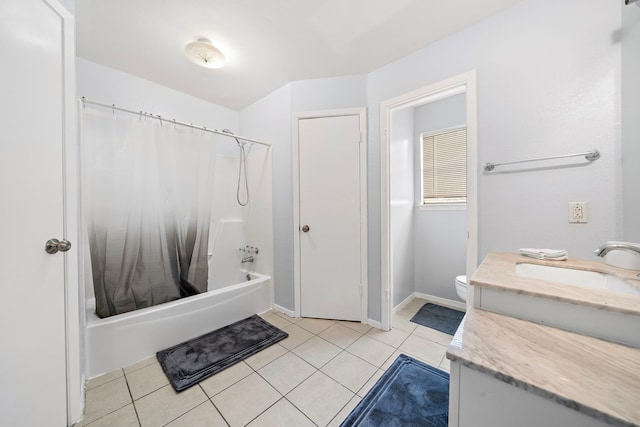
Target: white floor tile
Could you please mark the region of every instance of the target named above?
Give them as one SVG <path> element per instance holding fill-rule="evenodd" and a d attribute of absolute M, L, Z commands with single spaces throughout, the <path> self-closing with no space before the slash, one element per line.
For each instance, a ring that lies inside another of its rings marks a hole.
<path fill-rule="evenodd" d="M 279 344 L 285 341 L 283 340 L 262 350 L 261 351 L 246 359 L 245 360 L 246 364 L 255 370 L 257 370 L 281 356 L 287 352 L 286 348 Z"/>
<path fill-rule="evenodd" d="M 284 339 L 278 343 L 287 349 L 291 350 L 313 337 L 313 334 L 306 330 L 300 327 L 295 324 L 293 324 L 281 329 L 289 334 L 288 338 Z"/>
<path fill-rule="evenodd" d="M 446 346 L 448 346 L 453 338 L 453 336 L 421 325 L 417 325 L 416 329 L 413 331 L 413 335 L 415 335 L 437 343 Z"/>
<path fill-rule="evenodd" d="M 412 334 L 398 349 L 415 356 L 433 366 L 438 366 L 446 352 L 447 347 L 443 345 L 428 340 Z"/>
<path fill-rule="evenodd" d="M 366 336 L 370 337 L 396 348 L 401 345 L 410 334 L 410 332 L 401 329 L 395 328 L 389 331 L 384 331 L 377 329 L 373 329 L 368 332 Z"/>
<path fill-rule="evenodd" d="M 309 340 L 292 350 L 295 354 L 317 368 L 321 367 L 334 357 L 340 353 L 342 349 L 319 337 L 315 336 Z"/>
<path fill-rule="evenodd" d="M 316 425 L 287 400 L 284 397 L 251 422 L 247 426 L 254 427 L 313 427 Z"/>
<path fill-rule="evenodd" d="M 127 382 L 133 399 L 136 400 L 152 392 L 161 388 L 169 383 L 168 379 L 158 362 L 157 361 L 145 367 L 127 374 L 126 375 Z"/>
<path fill-rule="evenodd" d="M 363 335 L 362 334 L 350 328 L 344 326 L 340 324 L 335 324 L 330 327 L 319 334 L 319 336 L 335 345 L 345 349 Z"/>
<path fill-rule="evenodd" d="M 124 377 L 121 377 L 87 391 L 86 392 L 86 402 L 84 419 L 84 423 L 89 423 L 96 420 L 129 404 L 132 403 L 131 397 Z"/>
<path fill-rule="evenodd" d="M 447 360 L 446 353 L 442 360 L 438 366 L 439 368 L 440 369 L 446 372 L 450 372 L 450 361 L 448 358 Z"/>
<path fill-rule="evenodd" d="M 133 404 L 129 404 L 87 425 L 88 424 L 80 423 L 73 426 L 75 427 L 87 426 L 90 427 L 139 427 L 139 423 Z"/>
<path fill-rule="evenodd" d="M 418 324 L 411 322 L 409 317 L 398 315 L 394 315 L 393 323 L 392 325 L 393 329 L 399 329 L 404 330 L 409 332 L 413 332 L 416 328 Z"/>
<path fill-rule="evenodd" d="M 345 350 L 361 358 L 377 367 L 381 366 L 386 360 L 395 350 L 395 348 L 369 337 L 365 335 L 356 341 Z"/>
<path fill-rule="evenodd" d="M 334 321 L 325 319 L 308 318 L 304 318 L 295 324 L 305 329 L 313 334 L 318 334 L 331 326 L 336 323 Z"/>
<path fill-rule="evenodd" d="M 317 370 L 313 366 L 294 354 L 290 352 L 263 367 L 258 372 L 267 382 L 282 394 L 286 394 L 302 382 L 313 374 Z"/>
<path fill-rule="evenodd" d="M 323 372 L 353 392 L 357 392 L 374 374 L 378 368 L 350 353 L 346 352 L 342 352 L 325 365 L 321 370 Z"/>
<path fill-rule="evenodd" d="M 380 378 L 384 373 L 385 371 L 381 369 L 378 369 L 374 374 L 361 388 L 357 393 L 357 395 L 363 398 L 367 394 Z"/>
<path fill-rule="evenodd" d="M 364 334 L 368 332 L 372 328 L 370 325 L 364 324 L 360 322 L 350 321 L 338 321 L 337 323 L 341 325 L 349 328 L 354 330 L 359 333 Z"/>
<path fill-rule="evenodd" d="M 240 362 L 200 382 L 199 384 L 208 396 L 212 397 L 251 374 L 254 372 L 245 362 Z"/>
<path fill-rule="evenodd" d="M 286 396 L 296 407 L 309 417 L 312 421 L 318 425 L 323 426 L 330 422 L 355 394 L 343 386 L 323 373 L 318 371 L 308 379 L 297 387 Z"/>
<path fill-rule="evenodd" d="M 283 396 L 279 393 L 262 378 L 258 374 L 254 373 L 215 396 L 211 400 L 231 427 L 240 426 L 244 426 L 272 405 Z"/>
<path fill-rule="evenodd" d="M 327 427 L 339 427 L 342 422 L 360 402 L 361 398 L 358 396 L 354 396 L 340 411 L 332 420 Z"/>
<path fill-rule="evenodd" d="M 210 401 L 206 401 L 168 424 L 167 427 L 227 427 L 228 425 L 214 406 Z"/>
<path fill-rule="evenodd" d="M 96 387 L 107 383 L 113 380 L 124 376 L 124 373 L 122 369 L 120 369 L 110 372 L 87 381 L 85 387 L 86 391 Z"/>
<path fill-rule="evenodd" d="M 274 326 L 281 329 L 291 324 L 292 323 L 275 314 L 269 314 L 267 315 L 263 315 L 261 316 L 264 320 L 268 322 Z"/>
<path fill-rule="evenodd" d="M 177 394 L 170 385 L 168 385 L 134 402 L 140 421 L 142 427 L 150 427 L 163 426 L 198 406 L 207 400 L 206 395 L 199 386 L 193 386 Z"/>
<path fill-rule="evenodd" d="M 130 373 L 143 368 L 157 362 L 157 360 L 156 356 L 153 356 L 146 358 L 139 361 L 131 365 L 124 368 L 124 370 L 125 374 Z"/>

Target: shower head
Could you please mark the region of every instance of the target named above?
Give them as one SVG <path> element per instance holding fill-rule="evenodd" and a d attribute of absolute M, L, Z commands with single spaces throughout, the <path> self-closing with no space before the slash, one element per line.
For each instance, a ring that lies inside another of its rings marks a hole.
<path fill-rule="evenodd" d="M 640 7 L 640 0 L 625 0 L 625 5 L 637 4 L 635 5 L 639 7 Z"/>
<path fill-rule="evenodd" d="M 239 147 L 243 147 L 246 143 L 245 141 L 241 141 L 233 135 L 235 135 L 233 132 L 228 129 L 223 129 L 222 132 L 226 133 L 233 136 L 237 143 Z"/>

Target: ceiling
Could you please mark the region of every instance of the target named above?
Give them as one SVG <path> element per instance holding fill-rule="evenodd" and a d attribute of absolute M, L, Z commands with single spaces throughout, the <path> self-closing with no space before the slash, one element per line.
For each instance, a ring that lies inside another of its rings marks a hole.
<path fill-rule="evenodd" d="M 110 0 L 76 0 L 77 56 L 99 63 L 235 110 L 242 109 L 290 81 L 368 73 L 509 7 L 519 0 L 462 0 L 454 1 L 417 0 Z M 227 65 L 220 69 L 202 68 L 188 61 L 184 53 L 185 44 L 206 37 L 227 56 Z"/>

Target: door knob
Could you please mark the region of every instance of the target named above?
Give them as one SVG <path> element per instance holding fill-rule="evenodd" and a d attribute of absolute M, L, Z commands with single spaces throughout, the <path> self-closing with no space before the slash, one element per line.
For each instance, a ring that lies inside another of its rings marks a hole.
<path fill-rule="evenodd" d="M 305 225 L 302 227 L 302 231 L 306 233 L 307 232 L 311 229 L 310 228 L 308 225 Z"/>
<path fill-rule="evenodd" d="M 71 243 L 64 239 L 60 241 L 54 238 L 47 241 L 45 248 L 46 252 L 50 254 L 54 254 L 58 252 L 65 252 L 71 249 Z"/>

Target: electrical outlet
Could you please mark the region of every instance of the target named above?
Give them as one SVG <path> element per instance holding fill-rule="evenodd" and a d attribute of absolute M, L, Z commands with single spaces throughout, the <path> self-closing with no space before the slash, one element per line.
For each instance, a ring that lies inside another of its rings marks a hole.
<path fill-rule="evenodd" d="M 587 202 L 569 202 L 568 217 L 568 221 L 571 223 L 588 223 L 587 210 Z"/>

